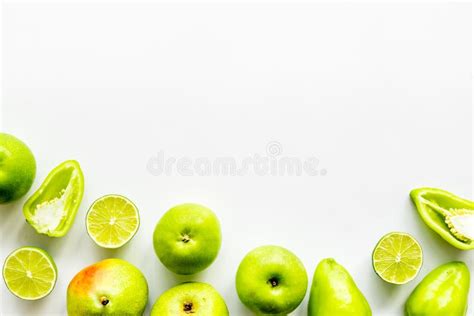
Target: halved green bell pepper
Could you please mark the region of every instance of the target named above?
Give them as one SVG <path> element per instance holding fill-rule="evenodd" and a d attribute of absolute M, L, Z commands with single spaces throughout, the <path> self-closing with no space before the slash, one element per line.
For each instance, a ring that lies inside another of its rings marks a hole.
<path fill-rule="evenodd" d="M 462 262 L 449 262 L 438 267 L 429 273 L 416 287 L 410 295 L 405 305 L 406 316 L 462 316 L 466 315 L 468 304 L 468 299 L 470 283 L 470 273 L 466 265 Z"/>
<path fill-rule="evenodd" d="M 61 237 L 65 235 L 73 224 L 75 216 L 82 200 L 84 189 L 84 179 L 82 171 L 78 162 L 73 160 L 68 160 L 55 167 L 48 175 L 40 187 L 26 202 L 23 208 L 23 212 L 27 222 L 39 233 L 52 237 Z"/>
<path fill-rule="evenodd" d="M 416 207 L 419 214 L 423 220 L 428 226 L 442 237 L 446 241 L 455 247 L 462 250 L 469 250 L 474 249 L 474 202 L 466 199 L 461 198 L 453 194 L 443 190 L 434 188 L 421 188 L 410 191 L 410 195 Z"/>

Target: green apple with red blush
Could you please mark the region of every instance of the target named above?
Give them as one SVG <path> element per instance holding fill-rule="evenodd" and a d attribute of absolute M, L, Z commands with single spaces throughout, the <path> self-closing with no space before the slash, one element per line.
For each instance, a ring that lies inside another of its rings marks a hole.
<path fill-rule="evenodd" d="M 75 275 L 68 286 L 67 293 L 67 312 L 69 316 L 98 315 L 112 315 L 116 316 L 129 315 L 142 315 L 146 307 L 148 296 L 148 287 L 146 279 L 138 268 L 124 260 L 120 259 L 106 259 L 85 268 Z"/>

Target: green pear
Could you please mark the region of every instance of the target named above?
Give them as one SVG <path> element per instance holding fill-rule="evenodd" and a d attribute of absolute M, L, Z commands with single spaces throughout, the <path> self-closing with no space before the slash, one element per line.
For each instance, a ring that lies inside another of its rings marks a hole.
<path fill-rule="evenodd" d="M 470 282 L 470 273 L 466 265 L 462 262 L 449 262 L 438 267 L 432 271 L 418 284 L 409 297 L 405 306 L 407 316 L 461 316 L 466 315 L 468 304 L 468 297 Z"/>
<path fill-rule="evenodd" d="M 109 315 L 118 316 L 131 315 L 138 316 L 143 314 L 148 300 L 148 286 L 145 278 L 141 272 L 133 265 L 122 259 L 106 259 L 85 268 L 78 273 L 71 281 L 67 290 L 67 312 L 69 316 L 102 315 Z"/>
<path fill-rule="evenodd" d="M 227 307 L 223 299 L 217 291 L 209 284 L 197 282 L 187 282 L 174 287 L 164 292 L 157 300 L 153 306 L 150 316 L 228 316 L 229 314 Z"/>
<path fill-rule="evenodd" d="M 328 258 L 321 261 L 316 268 L 313 279 L 310 295 L 308 309 L 308 316 L 368 316 L 372 315 L 371 309 L 365 297 L 358 288 L 353 279 L 344 267 L 340 265 L 332 258 Z"/>
<path fill-rule="evenodd" d="M 306 271 L 304 266 L 298 257 L 288 250 L 278 246 L 263 246 L 255 249 L 247 254 L 240 264 L 236 276 L 236 290 L 241 301 L 250 309 L 256 313 L 260 314 L 285 315 L 296 309 L 300 304 L 306 293 L 308 280 Z"/>

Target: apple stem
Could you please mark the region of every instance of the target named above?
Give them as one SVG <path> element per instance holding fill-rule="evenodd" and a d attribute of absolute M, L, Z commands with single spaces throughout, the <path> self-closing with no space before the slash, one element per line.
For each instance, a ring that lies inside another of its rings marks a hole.
<path fill-rule="evenodd" d="M 189 242 L 190 241 L 190 237 L 186 234 L 185 233 L 182 237 L 182 241 L 185 243 Z"/>
<path fill-rule="evenodd" d="M 278 281 L 274 278 L 270 279 L 269 281 L 273 288 L 274 287 L 278 286 Z"/>
<path fill-rule="evenodd" d="M 192 311 L 193 305 L 192 303 L 185 303 L 184 306 L 184 311 L 187 313 L 191 311 Z"/>
<path fill-rule="evenodd" d="M 102 305 L 105 306 L 109 303 L 109 301 L 104 295 L 100 300 Z"/>

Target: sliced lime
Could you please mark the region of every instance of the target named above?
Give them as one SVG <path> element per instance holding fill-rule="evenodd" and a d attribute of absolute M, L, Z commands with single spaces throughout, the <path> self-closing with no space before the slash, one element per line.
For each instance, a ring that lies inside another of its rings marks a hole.
<path fill-rule="evenodd" d="M 57 277 L 57 271 L 55 263 L 49 254 L 45 251 L 39 248 L 33 247 L 22 247 L 12 252 L 6 259 L 3 268 L 3 277 L 7 287 L 13 294 L 20 298 L 27 300 L 38 300 L 48 295 L 53 289 L 55 285 Z"/>
<path fill-rule="evenodd" d="M 106 195 L 96 200 L 89 209 L 86 219 L 86 225 L 89 236 L 93 239 L 96 244 L 105 248 L 118 248 L 124 245 L 134 236 L 138 229 L 140 224 L 138 208 L 128 199 L 119 195 Z"/>
<path fill-rule="evenodd" d="M 412 236 L 406 233 L 396 232 L 392 232 L 382 237 L 374 249 L 372 259 L 375 272 L 385 281 L 394 284 L 404 284 L 415 278 L 419 271 L 422 265 L 423 258 L 421 246 L 419 244 Z"/>

